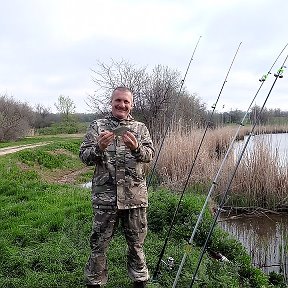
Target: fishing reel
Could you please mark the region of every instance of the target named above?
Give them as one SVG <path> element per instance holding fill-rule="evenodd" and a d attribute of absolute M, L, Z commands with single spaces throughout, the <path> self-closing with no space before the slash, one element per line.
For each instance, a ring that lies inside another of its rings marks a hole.
<path fill-rule="evenodd" d="M 272 74 L 270 72 L 269 73 L 262 76 L 259 80 L 261 82 L 267 81 L 266 80 L 268 76 L 268 74 Z"/>
<path fill-rule="evenodd" d="M 283 78 L 283 76 L 284 68 L 288 68 L 286 66 L 282 66 L 277 72 L 277 73 L 274 74 L 274 76 L 279 78 Z"/>
<path fill-rule="evenodd" d="M 171 270 L 169 271 L 173 270 L 173 269 L 175 266 L 175 261 L 173 257 L 168 257 L 167 261 L 166 262 L 163 260 L 160 261 L 166 266 L 167 270 Z"/>

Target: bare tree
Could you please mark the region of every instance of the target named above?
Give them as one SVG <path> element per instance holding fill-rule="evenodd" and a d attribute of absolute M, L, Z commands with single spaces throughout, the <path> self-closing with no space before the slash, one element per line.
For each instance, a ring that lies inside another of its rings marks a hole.
<path fill-rule="evenodd" d="M 268 120 L 268 112 L 267 108 L 264 108 L 260 114 L 261 108 L 261 107 L 256 105 L 255 106 L 251 108 L 250 117 L 251 124 L 255 124 L 256 123 L 260 125 L 264 125 L 267 124 Z"/>
<path fill-rule="evenodd" d="M 34 114 L 32 108 L 25 103 L 21 103 L 16 101 L 11 97 L 6 96 L 8 95 L 4 95 L 0 97 L 0 141 L 14 140 L 22 138 L 26 136 L 33 123 L 33 118 Z"/>
<path fill-rule="evenodd" d="M 141 95 L 141 96 L 135 106 L 135 109 L 139 109 L 141 112 L 141 114 L 147 125 L 150 130 L 154 135 L 153 139 L 161 137 L 168 124 L 171 120 L 171 117 L 175 109 L 179 110 L 174 106 L 178 103 L 176 99 L 178 90 L 180 86 L 181 80 L 179 72 L 172 70 L 166 66 L 158 65 L 152 70 L 149 76 L 149 80 L 145 86 Z"/>
<path fill-rule="evenodd" d="M 51 109 L 46 107 L 41 104 L 37 104 L 35 107 L 35 116 L 34 127 L 37 128 L 41 128 L 50 126 L 53 121 L 51 115 L 52 117 Z"/>
<path fill-rule="evenodd" d="M 106 113 L 109 105 L 112 91 L 118 86 L 124 86 L 128 88 L 133 92 L 134 98 L 134 105 L 137 105 L 142 92 L 148 81 L 148 76 L 146 72 L 146 67 L 137 68 L 133 65 L 127 61 L 123 60 L 117 62 L 112 59 L 110 65 L 97 61 L 97 70 L 91 69 L 94 74 L 93 81 L 96 85 L 96 90 L 94 95 L 89 95 L 87 103 L 90 108 L 93 112 L 99 113 L 99 112 L 103 114 Z"/>
<path fill-rule="evenodd" d="M 191 94 L 184 90 L 179 96 L 179 106 L 176 121 L 180 122 L 182 127 L 185 131 L 189 132 L 193 129 L 203 127 L 207 117 L 207 113 L 205 104 L 201 102 L 201 100 L 196 93 Z"/>
<path fill-rule="evenodd" d="M 87 103 L 93 112 L 100 113 L 106 113 L 108 109 L 108 105 L 110 101 L 111 92 L 118 86 L 126 86 L 133 92 L 134 98 L 134 102 L 133 115 L 136 115 L 137 119 L 144 121 L 147 125 L 152 134 L 153 139 L 159 139 L 172 120 L 175 121 L 178 119 L 195 123 L 203 121 L 203 113 L 205 107 L 196 96 L 196 94 L 190 95 L 183 86 L 182 93 L 179 93 L 181 82 L 180 74 L 177 70 L 173 70 L 166 66 L 158 65 L 148 74 L 146 67 L 137 68 L 128 62 L 123 60 L 119 62 L 112 60 L 109 65 L 98 61 L 98 65 L 97 69 L 93 70 L 94 74 L 93 80 L 96 85 L 96 90 L 94 95 L 89 95 Z"/>

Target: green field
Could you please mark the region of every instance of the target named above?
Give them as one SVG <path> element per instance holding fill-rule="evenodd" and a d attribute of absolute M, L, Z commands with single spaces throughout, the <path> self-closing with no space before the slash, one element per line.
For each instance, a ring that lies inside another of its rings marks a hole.
<path fill-rule="evenodd" d="M 80 184 L 90 180 L 93 168 L 87 170 L 77 157 L 81 139 L 55 137 L 51 143 L 41 147 L 26 150 L 0 157 L 0 220 L 0 287 L 5 288 L 21 287 L 32 288 L 41 287 L 46 288 L 72 288 L 83 287 L 83 269 L 89 254 L 89 240 L 92 217 L 89 189 L 82 188 Z M 269 284 L 269 277 L 253 267 L 250 258 L 239 243 L 217 228 L 209 245 L 209 249 L 222 253 L 231 261 L 227 264 L 213 259 L 205 254 L 195 287 L 285 287 L 279 275 L 274 275 L 273 280 L 276 285 Z M 170 271 L 163 264 L 157 281 L 149 283 L 148 287 L 171 287 L 186 245 L 204 201 L 204 196 L 192 189 L 185 194 L 176 222 L 164 256 L 164 261 L 171 255 L 176 262 L 176 268 Z M 145 248 L 148 266 L 152 275 L 179 198 L 177 194 L 162 188 L 155 188 L 149 191 L 149 201 L 148 218 L 149 228 Z M 131 287 L 131 280 L 127 277 L 125 253 L 127 247 L 120 228 L 111 243 L 108 255 L 109 267 L 109 281 L 106 288 Z M 204 219 L 197 232 L 180 278 L 178 287 L 188 287 L 201 249 L 212 220 L 211 213 L 207 209 Z M 25 144 L 38 142 L 33 137 L 25 140 Z M 18 144 L 10 142 L 11 147 Z"/>

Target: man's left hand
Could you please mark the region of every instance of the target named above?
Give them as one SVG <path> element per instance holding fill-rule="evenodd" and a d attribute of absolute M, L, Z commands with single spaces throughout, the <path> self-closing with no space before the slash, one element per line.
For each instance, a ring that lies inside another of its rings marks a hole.
<path fill-rule="evenodd" d="M 138 142 L 136 138 L 131 132 L 128 131 L 122 135 L 122 138 L 125 145 L 132 151 L 137 149 L 138 147 Z"/>

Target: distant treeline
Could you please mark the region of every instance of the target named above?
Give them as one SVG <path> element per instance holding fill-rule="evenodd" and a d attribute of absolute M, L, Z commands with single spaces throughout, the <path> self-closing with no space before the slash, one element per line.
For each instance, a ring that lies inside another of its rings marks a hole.
<path fill-rule="evenodd" d="M 261 107 L 256 105 L 250 109 L 251 110 L 246 118 L 246 123 L 254 124 L 256 122 L 261 125 L 282 125 L 288 123 L 288 111 L 283 111 L 279 108 L 275 109 L 270 109 L 264 108 L 260 114 Z M 240 123 L 242 120 L 246 112 L 238 109 L 235 109 L 228 112 L 218 113 L 216 111 L 214 118 L 214 122 L 218 124 L 218 126 L 224 126 L 219 124 Z"/>
<path fill-rule="evenodd" d="M 28 135 L 31 129 L 41 134 L 78 133 L 84 133 L 90 122 L 105 115 L 108 110 L 91 113 L 74 113 L 75 107 L 70 109 L 68 104 L 73 103 L 69 97 L 63 98 L 67 101 L 61 104 L 66 110 L 62 107 L 61 111 L 66 111 L 59 113 L 51 113 L 50 109 L 38 104 L 35 108 L 31 107 L 26 103 L 22 103 L 6 95 L 0 96 L 0 141 L 6 141 L 20 139 Z M 181 130 L 188 133 L 193 129 L 205 127 L 210 112 L 203 103 L 202 105 L 196 95 L 183 94 L 178 100 L 177 110 L 175 114 L 172 110 L 177 108 L 171 104 L 167 111 L 163 108 L 161 111 L 154 108 L 155 113 L 150 112 L 151 104 L 145 108 L 134 107 L 133 115 L 136 120 L 140 120 L 146 123 L 150 130 L 153 138 L 157 141 L 161 138 L 168 124 L 171 127 L 181 127 Z M 251 110 L 246 120 L 246 124 L 254 124 L 257 119 L 260 125 L 269 125 L 267 124 L 279 125 L 288 124 L 288 111 L 283 111 L 279 109 L 264 109 L 260 115 L 260 106 L 254 106 Z M 228 112 L 220 113 L 216 111 L 210 124 L 212 129 L 235 123 L 240 123 L 246 112 L 236 109 Z M 61 95 L 58 99 L 64 100 Z M 161 117 L 157 113 L 161 114 Z"/>

